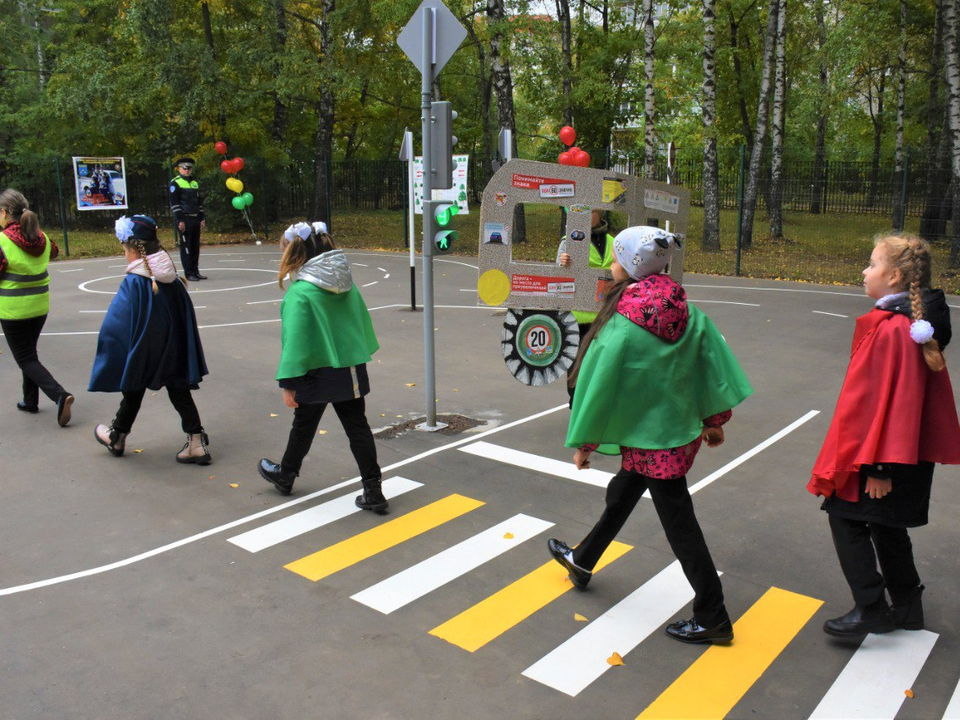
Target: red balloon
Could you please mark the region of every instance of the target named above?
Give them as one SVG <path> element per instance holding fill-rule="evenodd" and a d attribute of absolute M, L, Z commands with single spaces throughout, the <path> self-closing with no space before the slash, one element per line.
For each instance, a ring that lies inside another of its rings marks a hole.
<path fill-rule="evenodd" d="M 575 165 L 582 167 L 589 167 L 591 160 L 590 156 L 587 152 L 580 150 L 573 159 Z"/>
<path fill-rule="evenodd" d="M 219 141 L 215 143 L 215 149 L 218 154 L 224 155 L 227 151 L 227 145 L 224 141 Z"/>
<path fill-rule="evenodd" d="M 237 157 L 232 161 L 235 169 L 234 172 L 239 172 L 245 167 L 245 163 L 242 157 Z"/>
<path fill-rule="evenodd" d="M 566 146 L 572 146 L 576 139 L 576 132 L 571 126 L 565 126 L 559 130 L 559 138 Z"/>
<path fill-rule="evenodd" d="M 559 154 L 558 159 L 559 164 L 564 165 L 569 165 L 573 164 L 571 160 L 571 156 L 569 152 L 563 152 Z"/>
<path fill-rule="evenodd" d="M 575 157 L 577 153 L 581 151 L 579 147 L 575 146 L 570 146 L 572 147 L 569 147 L 567 152 L 569 152 L 571 157 L 571 160 Z"/>
<path fill-rule="evenodd" d="M 231 167 L 231 161 L 226 159 L 220 162 L 220 166 L 221 170 L 225 173 L 229 174 L 232 172 Z"/>

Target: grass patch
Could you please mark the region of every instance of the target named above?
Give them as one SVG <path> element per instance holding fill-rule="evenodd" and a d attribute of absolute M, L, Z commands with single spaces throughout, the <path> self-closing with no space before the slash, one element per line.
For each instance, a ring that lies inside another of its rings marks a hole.
<path fill-rule="evenodd" d="M 770 239 L 767 216 L 758 215 L 754 225 L 754 244 L 741 255 L 741 275 L 749 277 L 857 286 L 870 254 L 874 237 L 890 229 L 888 217 L 879 215 L 812 215 L 805 213 L 786 213 L 784 220 L 784 239 Z M 333 220 L 334 238 L 343 248 L 404 251 L 405 214 L 400 211 L 336 211 Z M 708 252 L 700 249 L 703 223 L 703 209 L 695 206 L 691 211 L 686 244 L 685 271 L 718 275 L 734 275 L 736 268 L 736 238 L 737 214 L 735 210 L 721 211 L 721 250 Z M 526 206 L 527 242 L 514 246 L 514 256 L 525 261 L 554 262 L 560 235 L 559 211 L 554 205 Z M 120 247 L 111 230 L 78 230 L 69 232 L 70 257 L 99 257 L 120 254 Z M 479 237 L 479 207 L 472 207 L 469 214 L 456 216 L 454 227 L 461 233 L 451 254 L 476 257 Z M 951 294 L 960 293 L 960 273 L 947 270 L 949 243 L 933 244 L 935 284 Z M 223 232 L 205 231 L 202 237 L 205 245 L 241 244 L 251 241 L 249 231 Z M 265 237 L 270 242 L 277 242 L 290 221 L 270 224 Z M 161 240 L 168 249 L 172 248 L 172 231 L 161 227 Z M 48 228 L 46 232 L 62 246 L 62 234 L 58 228 Z M 917 233 L 919 228 L 919 218 L 908 218 L 907 231 Z M 419 244 L 421 223 L 418 215 L 415 225 L 415 236 Z"/>

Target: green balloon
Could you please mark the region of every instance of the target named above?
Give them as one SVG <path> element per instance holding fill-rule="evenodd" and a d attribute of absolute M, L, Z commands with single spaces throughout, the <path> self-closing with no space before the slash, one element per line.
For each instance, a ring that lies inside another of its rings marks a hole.
<path fill-rule="evenodd" d="M 238 196 L 233 197 L 231 202 L 233 207 L 238 210 L 243 210 L 246 206 L 243 197 L 240 195 L 236 195 Z"/>
<path fill-rule="evenodd" d="M 252 193 L 248 192 L 244 192 L 241 196 L 245 205 L 248 206 L 252 205 L 254 201 L 254 197 Z"/>

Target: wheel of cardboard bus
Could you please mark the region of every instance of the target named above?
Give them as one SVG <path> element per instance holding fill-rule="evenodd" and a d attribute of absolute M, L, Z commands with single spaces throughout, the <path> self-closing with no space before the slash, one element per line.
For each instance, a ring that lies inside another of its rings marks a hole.
<path fill-rule="evenodd" d="M 564 376 L 575 360 L 579 346 L 579 332 L 576 320 L 572 313 L 540 310 L 514 310 L 508 309 L 501 335 L 503 357 L 508 370 L 521 383 L 532 386 L 547 385 Z"/>

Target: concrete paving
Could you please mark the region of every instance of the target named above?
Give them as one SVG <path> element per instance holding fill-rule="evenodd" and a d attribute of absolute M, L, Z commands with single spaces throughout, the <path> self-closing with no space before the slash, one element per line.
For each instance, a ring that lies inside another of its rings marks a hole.
<path fill-rule="evenodd" d="M 210 280 L 190 285 L 211 373 L 196 396 L 215 461 L 209 467 L 178 466 L 173 459 L 185 439 L 164 392 L 147 396 L 123 458 L 112 458 L 93 438 L 94 425 L 112 419 L 119 397 L 85 392 L 101 318 L 124 272 L 122 257 L 53 263 L 52 311 L 40 344 L 40 358 L 77 398 L 70 427 L 58 429 L 52 403 L 35 416 L 16 412 L 20 376 L 5 345 L 0 346 L 0 475 L 0 716 L 111 718 L 347 718 L 634 717 L 672 692 L 697 696 L 697 673 L 730 655 L 674 643 L 657 630 L 634 643 L 601 642 L 595 652 L 624 658 L 572 696 L 522 674 L 557 647 L 596 621 L 674 561 L 651 504 L 643 500 L 618 539 L 634 548 L 597 574 L 588 592 L 565 592 L 471 653 L 429 632 L 548 562 L 546 537 L 578 541 L 601 513 L 603 489 L 550 471 L 543 458 L 569 463 L 572 452 L 562 447 L 567 417 L 564 387 L 527 388 L 508 375 L 500 353 L 501 312 L 476 307 L 476 265 L 469 257 L 436 260 L 437 410 L 482 419 L 487 424 L 457 437 L 414 432 L 377 443 L 385 478 L 402 477 L 421 485 L 393 498 L 389 516 L 353 513 L 252 552 L 229 540 L 358 492 L 357 470 L 334 413 L 325 418 L 292 497 L 284 499 L 256 474 L 259 457 L 280 458 L 291 420 L 275 382 L 279 337 L 276 247 L 205 248 L 200 264 Z M 830 641 L 819 626 L 852 605 L 818 502 L 804 487 L 836 402 L 856 317 L 871 307 L 860 289 L 686 275 L 688 295 L 713 318 L 744 366 L 756 393 L 736 411 L 722 448 L 702 450 L 688 482 L 713 479 L 694 496 L 697 513 L 723 579 L 730 615 L 750 619 L 773 587 L 819 602 L 797 628 L 749 681 L 734 658 L 728 686 L 744 686 L 713 711 L 733 717 L 809 717 L 854 660 L 890 656 L 893 673 L 870 693 L 900 698 L 882 717 L 943 717 L 960 681 L 960 526 L 959 468 L 937 468 L 929 526 L 911 533 L 924 583 L 928 634 L 894 633 L 882 648 Z M 409 309 L 409 258 L 405 254 L 348 252 L 382 345 L 372 364 L 368 417 L 377 428 L 424 415 L 422 314 Z M 553 524 L 550 528 L 433 589 L 414 586 L 415 599 L 386 614 L 351 598 L 519 514 Z M 284 566 L 445 500 L 455 494 L 484 504 L 314 582 Z M 503 462 L 501 448 L 535 455 L 526 469 Z M 652 607 L 675 618 L 691 614 L 687 603 L 672 611 L 666 599 Z M 617 459 L 598 458 L 593 467 L 612 474 Z M 495 446 L 477 454 L 460 451 L 476 440 Z M 746 630 L 727 652 L 752 647 Z M 911 635 L 933 645 L 910 655 Z M 956 326 L 960 300 L 949 298 Z M 763 629 L 757 648 L 773 636 Z M 918 675 L 904 680 L 912 662 Z"/>

